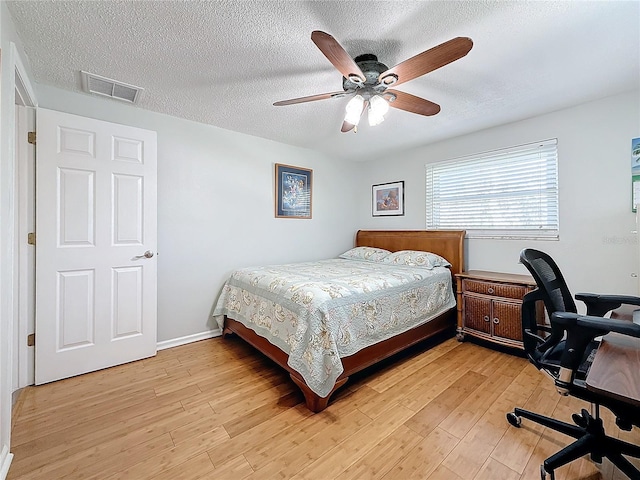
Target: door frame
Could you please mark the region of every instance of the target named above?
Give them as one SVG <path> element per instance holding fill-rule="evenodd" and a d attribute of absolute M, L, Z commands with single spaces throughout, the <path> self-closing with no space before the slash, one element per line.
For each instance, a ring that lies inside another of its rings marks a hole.
<path fill-rule="evenodd" d="M 29 334 L 33 334 L 35 330 L 35 247 L 27 242 L 28 234 L 35 231 L 35 146 L 26 142 L 28 132 L 35 130 L 35 121 L 36 109 L 22 105 L 16 104 L 16 143 L 16 167 L 17 174 L 16 185 L 17 189 L 16 196 L 17 213 L 18 217 L 16 223 L 16 249 L 18 280 L 16 301 L 18 314 L 15 343 L 16 359 L 14 383 L 14 391 L 34 384 L 34 346 L 27 346 L 26 340 Z"/>
<path fill-rule="evenodd" d="M 14 391 L 34 383 L 34 371 L 33 367 L 35 353 L 33 347 L 27 347 L 26 336 L 35 331 L 35 325 L 29 321 L 28 311 L 34 312 L 35 304 L 35 271 L 31 271 L 27 262 L 27 249 L 35 248 L 27 244 L 27 235 L 29 228 L 29 224 L 35 224 L 35 208 L 32 214 L 31 220 L 25 206 L 31 201 L 35 207 L 35 148 L 31 146 L 22 149 L 20 145 L 14 145 L 14 154 L 16 162 L 16 214 L 18 218 L 16 222 L 16 242 L 17 272 L 18 283 L 17 288 L 17 313 L 14 343 L 17 355 L 13 355 L 17 365 L 15 369 L 18 378 L 14 378 Z M 15 82 L 15 100 L 13 104 L 35 109 L 37 105 L 35 94 L 26 74 L 25 67 L 16 51 Z M 29 115 L 26 111 L 26 118 L 17 118 L 15 122 L 18 138 L 26 139 L 28 131 L 35 131 L 35 113 Z M 26 194 L 31 194 L 34 198 L 29 198 Z M 30 193 L 27 187 L 31 188 Z"/>

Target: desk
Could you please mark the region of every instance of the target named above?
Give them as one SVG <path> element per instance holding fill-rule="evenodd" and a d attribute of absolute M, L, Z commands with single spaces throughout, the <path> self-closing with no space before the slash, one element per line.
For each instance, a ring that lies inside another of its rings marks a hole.
<path fill-rule="evenodd" d="M 640 307 L 632 305 L 625 304 L 620 307 L 612 311 L 610 317 L 616 319 L 623 319 L 635 322 L 640 324 Z"/>
<path fill-rule="evenodd" d="M 586 379 L 587 389 L 640 407 L 640 339 L 615 333 L 609 333 L 603 337 Z"/>

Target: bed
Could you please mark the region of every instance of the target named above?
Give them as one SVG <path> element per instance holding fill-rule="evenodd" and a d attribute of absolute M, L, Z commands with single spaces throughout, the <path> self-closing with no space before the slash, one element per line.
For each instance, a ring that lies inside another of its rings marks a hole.
<path fill-rule="evenodd" d="M 350 376 L 417 343 L 444 332 L 454 332 L 456 321 L 455 282 L 452 277 L 464 269 L 464 231 L 360 230 L 356 233 L 355 248 L 337 259 L 236 270 L 224 285 L 213 314 L 223 331 L 223 336 L 235 334 L 287 370 L 292 380 L 302 390 L 307 408 L 314 412 L 325 410 L 333 393 L 347 382 Z M 379 248 L 395 254 L 379 252 Z"/>

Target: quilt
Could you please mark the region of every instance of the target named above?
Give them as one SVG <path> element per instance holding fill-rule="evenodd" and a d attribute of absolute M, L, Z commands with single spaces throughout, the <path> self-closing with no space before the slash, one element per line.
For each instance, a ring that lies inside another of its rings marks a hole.
<path fill-rule="evenodd" d="M 312 391 L 325 398 L 332 390 L 336 380 L 343 371 L 341 359 L 383 340 L 402 333 L 434 318 L 456 305 L 450 269 L 442 266 L 430 267 L 377 262 L 355 259 L 338 258 L 313 262 L 246 268 L 235 271 L 225 283 L 212 314 L 222 329 L 225 315 L 245 325 L 288 354 L 288 365 L 300 374 Z"/>

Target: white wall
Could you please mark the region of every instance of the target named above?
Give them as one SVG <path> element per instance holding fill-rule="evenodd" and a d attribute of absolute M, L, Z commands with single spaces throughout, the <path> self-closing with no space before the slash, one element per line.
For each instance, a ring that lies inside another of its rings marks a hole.
<path fill-rule="evenodd" d="M 72 93 L 42 85 L 35 85 L 40 107 L 158 131 L 158 340 L 162 342 L 207 331 L 214 328 L 209 316 L 224 281 L 232 270 L 242 266 L 316 259 L 333 257 L 352 246 L 357 222 L 354 205 L 356 196 L 352 183 L 358 165 L 333 160 L 315 152 L 143 110 L 112 100 Z M 313 169 L 313 192 L 312 219 L 274 219 L 274 163 L 283 163 Z"/>
<path fill-rule="evenodd" d="M 630 140 L 640 136 L 640 92 L 636 91 L 607 98 L 537 117 L 455 138 L 400 153 L 390 162 L 388 157 L 367 164 L 358 177 L 359 203 L 358 225 L 363 228 L 425 229 L 425 164 L 550 138 L 558 138 L 559 171 L 560 241 L 467 239 L 467 268 L 526 274 L 525 268 L 517 262 L 521 248 L 531 247 L 546 251 L 553 256 L 561 268 L 573 292 L 586 291 L 605 293 L 638 294 L 638 279 L 631 274 L 639 274 L 637 235 L 630 233 L 636 229 L 634 215 L 631 211 Z M 372 218 L 370 201 L 372 184 L 405 180 L 405 217 Z"/>

